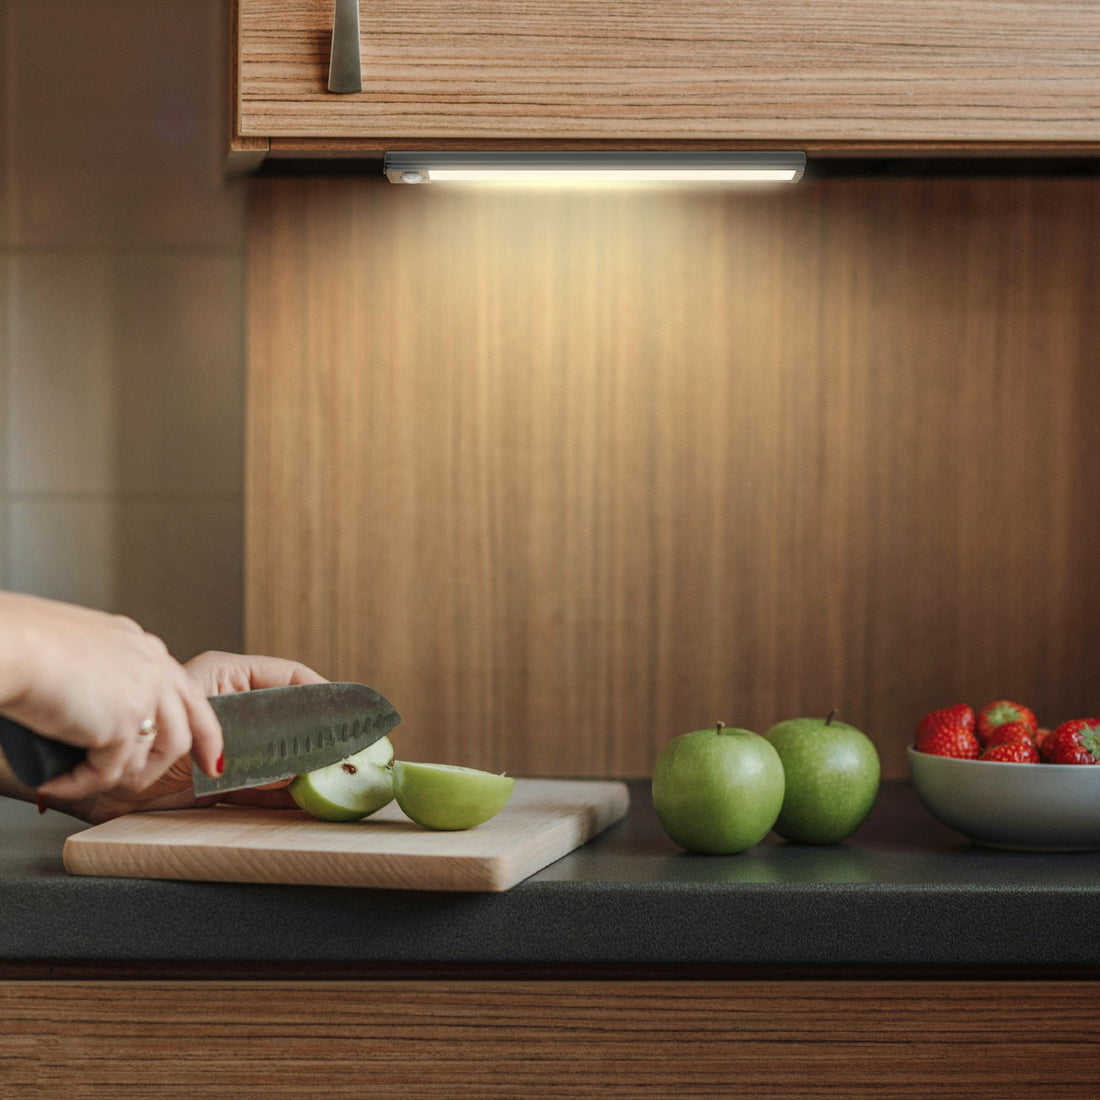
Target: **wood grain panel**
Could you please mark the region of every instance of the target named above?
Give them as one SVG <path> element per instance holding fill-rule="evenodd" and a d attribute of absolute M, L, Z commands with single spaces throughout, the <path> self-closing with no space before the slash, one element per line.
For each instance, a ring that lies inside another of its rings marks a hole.
<path fill-rule="evenodd" d="M 240 131 L 240 84 L 241 66 L 235 62 L 241 54 L 240 8 L 236 0 L 232 0 L 228 7 L 228 39 L 232 60 L 229 70 L 228 91 L 228 101 L 225 105 L 226 113 L 228 148 L 226 171 L 231 174 L 243 173 L 256 170 L 266 157 L 270 144 L 267 137 L 243 137 Z"/>
<path fill-rule="evenodd" d="M 998 1098 L 1029 1093 L 1045 1097 L 1094 1097 L 1100 1054 L 1094 1027 L 1095 984 L 1053 982 L 760 982 L 467 982 L 452 983 L 0 982 L 4 1027 L 0 1037 L 0 1089 L 11 1095 L 73 1098 L 134 1095 L 164 1097 L 284 1096 L 615 1097 L 867 1097 L 897 1096 Z"/>
<path fill-rule="evenodd" d="M 921 713 L 960 700 L 1023 699 L 1048 723 L 1096 711 L 1100 642 L 1100 514 L 1095 506 L 1100 455 L 1100 311 L 1100 180 L 814 180 L 780 192 L 530 193 L 411 189 L 357 179 L 254 180 L 250 206 L 246 634 L 250 649 L 299 657 L 331 677 L 376 684 L 404 714 L 397 754 L 538 775 L 644 776 L 670 736 L 720 720 L 760 730 L 782 718 L 837 708 L 878 742 L 887 775 L 906 775 L 904 748 Z"/>
<path fill-rule="evenodd" d="M 539 0 L 396 0 L 362 7 L 363 92 L 339 97 L 326 92 L 332 20 L 332 0 L 236 0 L 240 10 L 239 134 L 267 138 L 424 139 L 652 139 L 831 141 L 971 141 L 1100 144 L 1100 8 L 1077 0 L 1046 2 L 1040 19 L 1030 0 L 925 0 L 920 4 L 861 0 L 826 5 L 807 0 L 610 0 L 546 3 Z"/>

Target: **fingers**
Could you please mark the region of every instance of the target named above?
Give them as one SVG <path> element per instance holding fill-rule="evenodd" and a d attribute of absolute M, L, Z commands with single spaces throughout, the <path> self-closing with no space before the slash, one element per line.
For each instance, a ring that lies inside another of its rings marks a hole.
<path fill-rule="evenodd" d="M 273 657 L 206 652 L 181 667 L 170 655 L 163 642 L 126 617 L 110 617 L 119 661 L 100 667 L 98 680 L 87 677 L 83 692 L 71 689 L 65 725 L 51 721 L 37 725 L 47 734 L 86 747 L 86 760 L 71 772 L 42 785 L 38 792 L 54 800 L 77 800 L 114 791 L 130 799 L 154 788 L 166 797 L 190 784 L 190 769 L 176 776 L 174 766 L 189 754 L 197 766 L 212 778 L 221 774 L 224 748 L 221 726 L 207 697 L 228 692 L 326 682 L 326 678 L 300 662 Z M 289 795 L 277 788 L 262 796 L 273 805 L 288 805 Z M 142 737 L 139 730 L 146 718 L 155 722 L 155 735 Z M 84 617 L 83 621 L 97 629 L 102 619 Z"/>
<path fill-rule="evenodd" d="M 164 775 L 179 757 L 186 754 L 191 744 L 191 736 L 187 713 L 181 700 L 176 696 L 169 693 L 158 708 L 154 721 L 155 733 L 147 736 L 139 733 L 126 770 L 122 778 L 121 787 L 139 792 L 151 786 Z"/>
<path fill-rule="evenodd" d="M 222 730 L 218 719 L 206 696 L 197 683 L 183 672 L 184 682 L 182 686 L 181 701 L 189 725 L 191 752 L 198 765 L 211 778 L 221 774 L 223 761 L 224 743 Z"/>
<path fill-rule="evenodd" d="M 202 769 L 212 776 L 219 774 L 223 747 L 222 731 L 215 713 L 199 687 L 178 665 L 162 685 L 160 697 L 151 713 L 152 733 L 142 733 L 144 721 L 132 721 L 133 708 L 126 709 L 119 728 L 100 738 L 100 743 L 88 747 L 85 761 L 69 772 L 39 787 L 39 793 L 51 798 L 73 800 L 116 789 L 129 794 L 139 793 L 153 786 L 181 759 L 191 754 Z M 181 789 L 190 784 L 190 771 L 187 767 L 185 777 L 178 782 Z"/>
<path fill-rule="evenodd" d="M 252 688 L 256 688 L 325 683 L 327 679 L 311 668 L 299 662 L 267 657 L 249 657 Z"/>
<path fill-rule="evenodd" d="M 324 683 L 326 678 L 300 662 L 274 657 L 207 651 L 189 660 L 183 667 L 197 681 L 207 696 L 255 689 L 287 686 L 295 684 Z"/>
<path fill-rule="evenodd" d="M 157 710 L 155 733 L 148 735 L 141 733 L 140 724 L 131 724 L 124 730 L 119 730 L 102 744 L 87 748 L 85 760 L 67 773 L 38 787 L 39 795 L 60 799 L 80 799 L 112 789 L 139 790 L 159 777 L 171 763 L 171 759 L 164 761 L 164 754 L 171 751 L 169 747 L 187 739 L 186 729 L 180 730 L 180 716 L 170 717 L 171 710 Z"/>
<path fill-rule="evenodd" d="M 126 770 L 129 757 L 129 746 L 119 740 L 101 748 L 89 749 L 85 759 L 68 772 L 38 787 L 38 795 L 61 800 L 80 799 L 110 788 L 119 785 Z"/>

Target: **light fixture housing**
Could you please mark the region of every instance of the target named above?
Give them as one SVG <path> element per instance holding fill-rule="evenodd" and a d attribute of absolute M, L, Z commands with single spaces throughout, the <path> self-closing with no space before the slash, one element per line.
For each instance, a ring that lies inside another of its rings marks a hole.
<path fill-rule="evenodd" d="M 655 151 L 541 152 L 459 151 L 429 152 L 386 152 L 383 169 L 390 182 L 411 184 L 449 182 L 585 184 L 604 183 L 732 183 L 795 182 L 802 177 L 807 160 L 803 152 L 698 151 L 694 152 Z"/>

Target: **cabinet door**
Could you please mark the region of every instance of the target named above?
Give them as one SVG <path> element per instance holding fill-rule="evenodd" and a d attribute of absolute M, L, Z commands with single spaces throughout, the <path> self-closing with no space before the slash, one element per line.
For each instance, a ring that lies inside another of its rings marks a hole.
<path fill-rule="evenodd" d="M 1100 4 L 1075 0 L 849 0 L 474 0 L 361 0 L 362 93 L 335 95 L 326 91 L 334 0 L 234 0 L 236 145 L 288 153 L 331 150 L 368 153 L 404 144 L 597 143 L 777 143 L 805 148 L 921 147 L 1100 148 Z"/>
<path fill-rule="evenodd" d="M 54 1082 L 52 1096 L 141 1095 L 196 1100 L 366 1096 L 387 1100 L 421 1096 L 569 1098 L 714 1096 L 868 1100 L 897 1095 L 960 1096 L 981 1100 L 1023 1095 L 1094 1098 L 1096 1093 L 1095 981 L 1015 981 L 435 981 L 54 981 L 0 982 L 0 1006 L 7 1024 L 0 1036 L 0 1087 L 6 1096 L 48 1095 L 40 1082 Z M 99 1094 L 89 1082 L 89 1068 L 111 1084 Z M 1042 1024 L 1021 1029 L 1020 1019 Z"/>

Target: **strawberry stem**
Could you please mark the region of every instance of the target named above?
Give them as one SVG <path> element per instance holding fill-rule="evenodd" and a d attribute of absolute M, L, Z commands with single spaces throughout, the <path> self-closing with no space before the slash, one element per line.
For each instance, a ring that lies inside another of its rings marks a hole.
<path fill-rule="evenodd" d="M 1080 734 L 1080 739 L 1081 745 L 1100 761 L 1100 722 L 1095 722 L 1088 725 Z"/>

